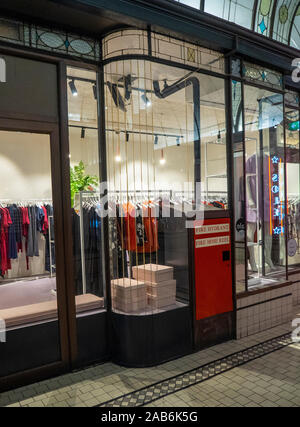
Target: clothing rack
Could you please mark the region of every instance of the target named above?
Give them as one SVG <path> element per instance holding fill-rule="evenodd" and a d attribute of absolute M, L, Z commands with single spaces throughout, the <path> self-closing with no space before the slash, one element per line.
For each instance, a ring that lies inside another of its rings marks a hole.
<path fill-rule="evenodd" d="M 41 202 L 42 203 L 47 202 L 51 202 L 52 204 L 52 199 L 44 199 L 40 198 L 38 199 L 0 199 L 0 203 L 13 204 L 24 203 L 22 204 L 29 203 L 37 203 Z"/>
<path fill-rule="evenodd" d="M 29 198 L 31 199 L 0 199 L 0 207 L 3 205 L 8 205 L 13 204 L 18 205 L 35 204 L 39 203 L 46 204 L 44 203 L 52 204 L 53 201 L 52 198 L 39 198 L 35 199 Z M 49 247 L 50 265 L 50 277 L 53 277 L 53 270 L 51 269 L 55 268 L 55 265 L 51 264 L 53 263 L 51 247 L 51 242 L 54 243 L 54 241 L 51 235 L 50 227 L 51 229 L 50 223 L 49 222 L 49 231 L 48 229 L 49 237 L 49 241 L 50 249 Z M 29 277 L 25 276 L 23 277 L 19 277 L 15 279 L 12 280 L 15 281 L 22 279 L 29 279 L 27 278 Z M 35 280 L 41 277 L 45 277 L 42 275 L 39 275 L 35 276 Z"/>

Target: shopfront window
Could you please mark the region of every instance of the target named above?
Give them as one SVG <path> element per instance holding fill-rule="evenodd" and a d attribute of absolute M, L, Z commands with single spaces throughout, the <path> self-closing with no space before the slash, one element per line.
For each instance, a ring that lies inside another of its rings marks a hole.
<path fill-rule="evenodd" d="M 104 309 L 104 275 L 103 260 L 104 256 L 103 243 L 103 223 L 100 213 L 101 196 L 99 190 L 100 183 L 98 137 L 98 121 L 96 73 L 92 71 L 67 67 L 68 95 L 69 140 L 70 152 L 70 172 L 73 239 L 74 269 L 74 278 L 76 297 L 76 309 L 78 316 L 82 313 L 100 310 Z"/>
<path fill-rule="evenodd" d="M 129 314 L 144 314 L 175 309 L 189 303 L 189 255 L 187 222 L 190 212 L 194 210 L 196 201 L 200 201 L 203 210 L 221 210 L 227 208 L 226 128 L 225 122 L 224 79 L 202 75 L 192 74 L 182 69 L 142 60 L 124 60 L 105 65 L 106 129 L 110 215 L 110 249 L 112 305 L 114 311 Z"/>
<path fill-rule="evenodd" d="M 300 236 L 300 168 L 299 125 L 300 114 L 299 109 L 299 96 L 295 93 L 291 92 L 285 95 L 286 107 L 285 111 L 286 113 L 286 158 L 287 180 L 287 230 L 288 264 L 289 268 L 292 269 L 299 266 L 300 262 L 299 240 Z"/>
<path fill-rule="evenodd" d="M 277 280 L 278 274 L 285 272 L 286 264 L 286 211 L 285 188 L 285 161 L 283 115 L 283 95 L 246 85 L 244 91 L 245 103 L 244 181 L 243 182 L 244 188 L 240 187 L 240 198 L 244 204 L 246 224 L 246 237 L 247 241 L 246 254 L 248 274 L 247 278 L 248 290 L 264 285 L 268 285 Z"/>
<path fill-rule="evenodd" d="M 7 328 L 12 327 L 19 327 L 40 321 L 57 319 L 56 275 L 54 222 L 52 196 L 50 141 L 49 135 L 0 131 L 0 165 L 2 184 L 0 214 L 0 225 L 1 237 L 0 241 L 1 255 L 0 302 L 0 318 L 5 320 Z"/>
<path fill-rule="evenodd" d="M 245 209 L 244 198 L 240 196 L 244 193 L 244 172 L 245 168 L 244 155 L 244 133 L 243 106 L 242 83 L 237 81 L 232 81 L 232 98 L 233 146 L 233 162 L 234 184 L 234 197 L 235 203 L 234 208 L 235 226 L 234 230 L 235 250 L 235 266 L 236 288 L 238 293 L 246 291 L 246 236 L 245 232 L 246 228 Z"/>

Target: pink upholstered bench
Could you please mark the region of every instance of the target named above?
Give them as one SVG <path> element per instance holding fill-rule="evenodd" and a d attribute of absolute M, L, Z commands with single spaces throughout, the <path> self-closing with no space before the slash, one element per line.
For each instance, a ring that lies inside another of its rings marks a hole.
<path fill-rule="evenodd" d="M 0 310 L 0 318 L 6 321 L 6 328 L 14 327 L 30 323 L 38 322 L 55 319 L 57 318 L 57 300 L 22 306 L 5 309 Z M 104 299 L 91 294 L 85 294 L 76 296 L 76 312 L 81 313 L 87 311 L 100 309 L 104 307 Z"/>

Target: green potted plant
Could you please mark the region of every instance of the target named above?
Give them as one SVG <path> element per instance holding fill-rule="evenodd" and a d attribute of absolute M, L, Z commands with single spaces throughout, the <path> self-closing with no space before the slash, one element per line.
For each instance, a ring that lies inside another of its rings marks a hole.
<path fill-rule="evenodd" d="M 92 176 L 85 173 L 85 166 L 82 160 L 79 164 L 74 166 L 75 167 L 70 167 L 70 175 L 71 197 L 71 204 L 72 208 L 74 207 L 75 195 L 80 192 L 88 190 L 93 191 L 95 186 L 99 185 L 99 181 L 97 176 Z"/>

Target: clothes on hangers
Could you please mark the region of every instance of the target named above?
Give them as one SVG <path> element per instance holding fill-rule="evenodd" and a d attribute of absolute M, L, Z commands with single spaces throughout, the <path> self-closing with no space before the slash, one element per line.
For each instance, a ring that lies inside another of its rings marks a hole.
<path fill-rule="evenodd" d="M 0 243 L 1 265 L 1 274 L 3 277 L 10 268 L 11 270 L 11 265 L 9 255 L 9 227 L 11 226 L 12 222 L 9 211 L 7 208 L 0 208 Z"/>
<path fill-rule="evenodd" d="M 42 227 L 42 231 L 45 237 L 46 242 L 45 253 L 45 271 L 51 272 L 55 272 L 56 270 L 55 266 L 56 262 L 55 257 L 55 253 L 54 232 L 54 228 L 53 207 L 49 204 L 42 207 L 44 211 L 44 222 Z M 50 247 L 51 251 L 52 267 L 50 264 Z M 51 235 L 51 242 L 49 241 L 50 237 Z M 49 234 L 50 229 L 50 236 Z"/>
<path fill-rule="evenodd" d="M 84 245 L 85 269 L 86 275 L 85 279 L 86 283 L 86 292 L 91 293 L 100 297 L 103 297 L 103 281 L 102 258 L 102 244 L 101 239 L 102 225 L 102 221 L 98 213 L 97 204 L 92 204 L 82 206 L 83 222 L 83 231 L 80 227 L 80 216 L 73 208 L 72 213 L 73 243 L 74 265 L 74 276 L 76 295 L 83 294 L 82 266 L 81 241 L 81 233 L 83 233 Z"/>
<path fill-rule="evenodd" d="M 133 251 L 140 253 L 149 253 L 157 251 L 158 247 L 157 220 L 152 214 L 150 205 L 151 201 L 148 201 L 143 203 L 142 207 L 136 206 L 131 202 L 122 204 L 122 208 L 124 215 L 124 222 L 122 235 L 124 236 L 123 242 L 123 246 L 126 250 Z"/>
<path fill-rule="evenodd" d="M 44 235 L 46 239 L 46 247 L 45 266 L 47 263 L 47 252 L 48 222 L 47 207 L 52 210 L 53 215 L 53 209 L 50 204 L 46 206 L 41 203 L 35 205 L 21 206 L 15 203 L 10 204 L 5 207 L 0 208 L 0 265 L 1 271 L 0 273 L 3 277 L 11 268 L 11 260 L 18 260 L 18 253 L 25 250 L 27 265 L 27 269 L 29 269 L 29 257 L 39 257 L 39 236 Z M 23 249 L 23 239 L 25 244 Z M 50 271 L 46 267 L 45 271 Z M 54 250 L 54 242 L 53 244 L 53 252 Z"/>

